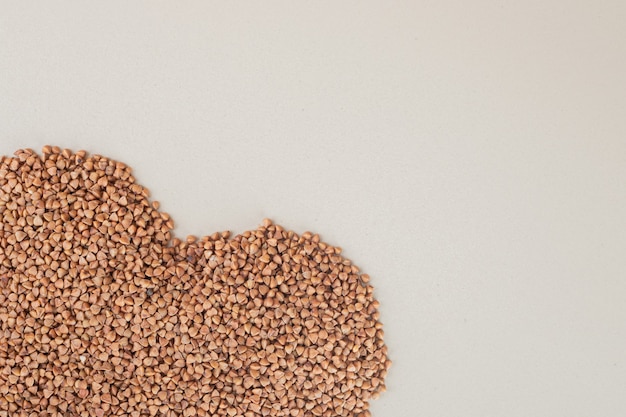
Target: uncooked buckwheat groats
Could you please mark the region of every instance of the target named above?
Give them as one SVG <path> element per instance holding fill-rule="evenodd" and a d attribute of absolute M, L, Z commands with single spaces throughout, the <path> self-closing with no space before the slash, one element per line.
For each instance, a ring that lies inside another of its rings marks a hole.
<path fill-rule="evenodd" d="M 173 220 L 148 199 L 148 190 L 135 182 L 129 166 L 103 157 L 46 146 L 40 156 L 31 150 L 21 150 L 0 163 L 0 416 L 252 416 L 368 416 L 368 401 L 384 390 L 384 378 L 390 364 L 369 277 L 340 255 L 340 249 L 321 242 L 318 235 L 307 233 L 300 235 L 265 220 L 260 228 L 231 238 L 227 232 L 182 241 L 172 236 Z"/>

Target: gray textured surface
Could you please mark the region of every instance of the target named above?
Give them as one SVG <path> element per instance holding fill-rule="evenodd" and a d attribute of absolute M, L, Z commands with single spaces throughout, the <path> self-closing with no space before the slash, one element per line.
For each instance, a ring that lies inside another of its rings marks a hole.
<path fill-rule="evenodd" d="M 315 230 L 373 276 L 394 366 L 387 379 L 388 391 L 371 407 L 374 417 L 421 416 L 622 416 L 626 410 L 626 257 L 626 82 L 626 2 L 508 1 L 477 1 L 262 3 L 235 4 L 194 2 L 0 2 L 0 153 L 7 154 L 21 147 L 40 148 L 45 142 L 104 154 L 127 162 L 176 220 L 179 236 L 254 228 L 265 216 L 297 231 Z"/>

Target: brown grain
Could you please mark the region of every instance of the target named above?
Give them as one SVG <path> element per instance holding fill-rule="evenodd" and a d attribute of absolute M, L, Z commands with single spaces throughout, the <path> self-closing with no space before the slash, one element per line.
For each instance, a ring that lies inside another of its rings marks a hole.
<path fill-rule="evenodd" d="M 137 183 L 127 165 L 102 157 L 46 145 L 39 156 L 28 148 L 0 161 L 0 416 L 294 416 L 369 416 L 368 402 L 385 389 L 384 380 L 390 364 L 369 277 L 341 255 L 341 249 L 322 242 L 318 235 L 308 232 L 300 235 L 265 220 L 260 228 L 232 237 L 226 232 L 181 240 L 172 236 L 173 220 L 148 199 L 149 191 Z"/>

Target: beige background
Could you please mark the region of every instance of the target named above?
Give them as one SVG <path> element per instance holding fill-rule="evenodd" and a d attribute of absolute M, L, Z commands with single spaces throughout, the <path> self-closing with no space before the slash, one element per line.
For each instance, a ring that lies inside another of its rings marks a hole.
<path fill-rule="evenodd" d="M 374 417 L 423 416 L 624 416 L 626 405 L 626 1 L 490 1 L 337 2 L 171 2 L 0 1 L 0 154 L 49 143 L 108 155 L 126 161 L 177 221 L 179 236 L 229 229 L 238 232 L 257 226 L 266 215 L 299 232 L 312 228 L 329 242 L 345 247 L 345 253 L 373 277 L 394 365 L 388 377 L 388 392 L 371 406 Z"/>

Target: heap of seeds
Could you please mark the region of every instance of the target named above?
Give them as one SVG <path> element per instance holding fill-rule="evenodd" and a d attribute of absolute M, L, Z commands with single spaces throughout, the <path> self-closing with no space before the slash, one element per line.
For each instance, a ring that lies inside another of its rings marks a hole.
<path fill-rule="evenodd" d="M 31 416 L 295 416 L 368 416 L 368 401 L 384 390 L 384 378 L 390 364 L 369 277 L 340 255 L 340 249 L 321 242 L 319 236 L 308 233 L 298 235 L 266 220 L 260 228 L 231 238 L 227 232 L 183 241 L 172 237 L 173 220 L 148 199 L 148 190 L 135 182 L 129 167 L 108 158 L 46 146 L 40 156 L 31 150 L 17 151 L 14 158 L 2 157 L 0 168 L 0 417 Z"/>

